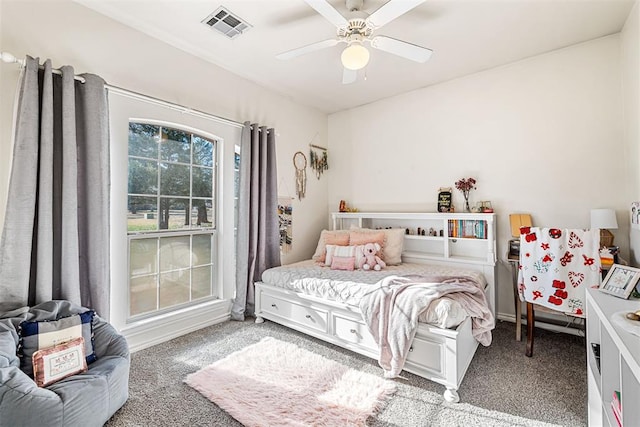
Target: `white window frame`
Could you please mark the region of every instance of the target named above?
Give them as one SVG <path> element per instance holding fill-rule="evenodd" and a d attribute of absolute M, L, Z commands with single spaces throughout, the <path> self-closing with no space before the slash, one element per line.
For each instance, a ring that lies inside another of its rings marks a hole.
<path fill-rule="evenodd" d="M 139 95 L 117 90 L 109 90 L 111 175 L 111 251 L 111 299 L 110 322 L 126 336 L 133 351 L 153 345 L 229 318 L 231 301 L 235 294 L 234 183 L 234 164 L 235 146 L 240 144 L 242 125 L 179 107 Z M 205 302 L 127 323 L 128 314 L 129 240 L 127 229 L 128 161 L 128 138 L 130 122 L 158 123 L 212 137 L 217 141 L 217 157 L 216 180 L 217 184 L 215 247 L 215 282 L 219 287 L 217 291 L 219 299 Z"/>

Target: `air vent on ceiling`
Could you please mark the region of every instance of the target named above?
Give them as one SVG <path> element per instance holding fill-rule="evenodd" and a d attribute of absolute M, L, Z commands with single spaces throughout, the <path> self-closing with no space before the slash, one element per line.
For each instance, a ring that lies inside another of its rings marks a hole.
<path fill-rule="evenodd" d="M 206 18 L 202 22 L 215 30 L 232 39 L 251 28 L 251 25 L 234 14 L 224 7 L 221 6 Z"/>

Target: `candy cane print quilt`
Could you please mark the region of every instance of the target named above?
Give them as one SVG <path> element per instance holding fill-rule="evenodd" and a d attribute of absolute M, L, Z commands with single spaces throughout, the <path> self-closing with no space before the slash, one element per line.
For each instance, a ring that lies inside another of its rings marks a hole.
<path fill-rule="evenodd" d="M 528 227 L 522 227 L 520 238 L 520 261 L 518 279 L 518 291 L 521 300 L 538 304 L 573 316 L 584 317 L 585 291 L 586 287 L 598 287 L 601 279 L 601 267 L 599 255 L 600 238 L 598 229 L 589 230 Z"/>

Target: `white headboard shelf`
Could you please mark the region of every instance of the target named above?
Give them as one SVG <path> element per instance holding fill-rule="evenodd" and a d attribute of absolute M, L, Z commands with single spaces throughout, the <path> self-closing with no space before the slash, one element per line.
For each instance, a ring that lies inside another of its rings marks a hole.
<path fill-rule="evenodd" d="M 391 228 L 403 228 L 409 232 L 405 237 L 405 249 L 403 253 L 403 259 L 410 260 L 426 260 L 432 262 L 458 263 L 476 265 L 495 266 L 497 260 L 496 251 L 496 217 L 494 213 L 417 213 L 365 212 L 332 213 L 332 226 L 334 230 L 353 228 L 351 227 L 378 229 Z M 420 234 L 423 229 L 425 235 Z"/>

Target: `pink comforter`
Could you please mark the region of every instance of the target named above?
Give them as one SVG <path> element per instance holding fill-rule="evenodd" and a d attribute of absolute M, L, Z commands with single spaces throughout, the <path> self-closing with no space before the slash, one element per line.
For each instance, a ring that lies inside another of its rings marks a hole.
<path fill-rule="evenodd" d="M 487 346 L 491 343 L 491 331 L 495 325 L 494 318 L 489 308 L 481 285 L 468 277 L 416 276 L 389 276 L 377 283 L 373 291 L 365 295 L 360 302 L 361 313 L 380 349 L 379 363 L 385 372 L 385 377 L 390 378 L 398 376 L 402 370 L 417 329 L 419 314 L 426 310 L 432 301 L 445 295 L 459 302 L 472 318 L 472 334 L 482 345 Z"/>

